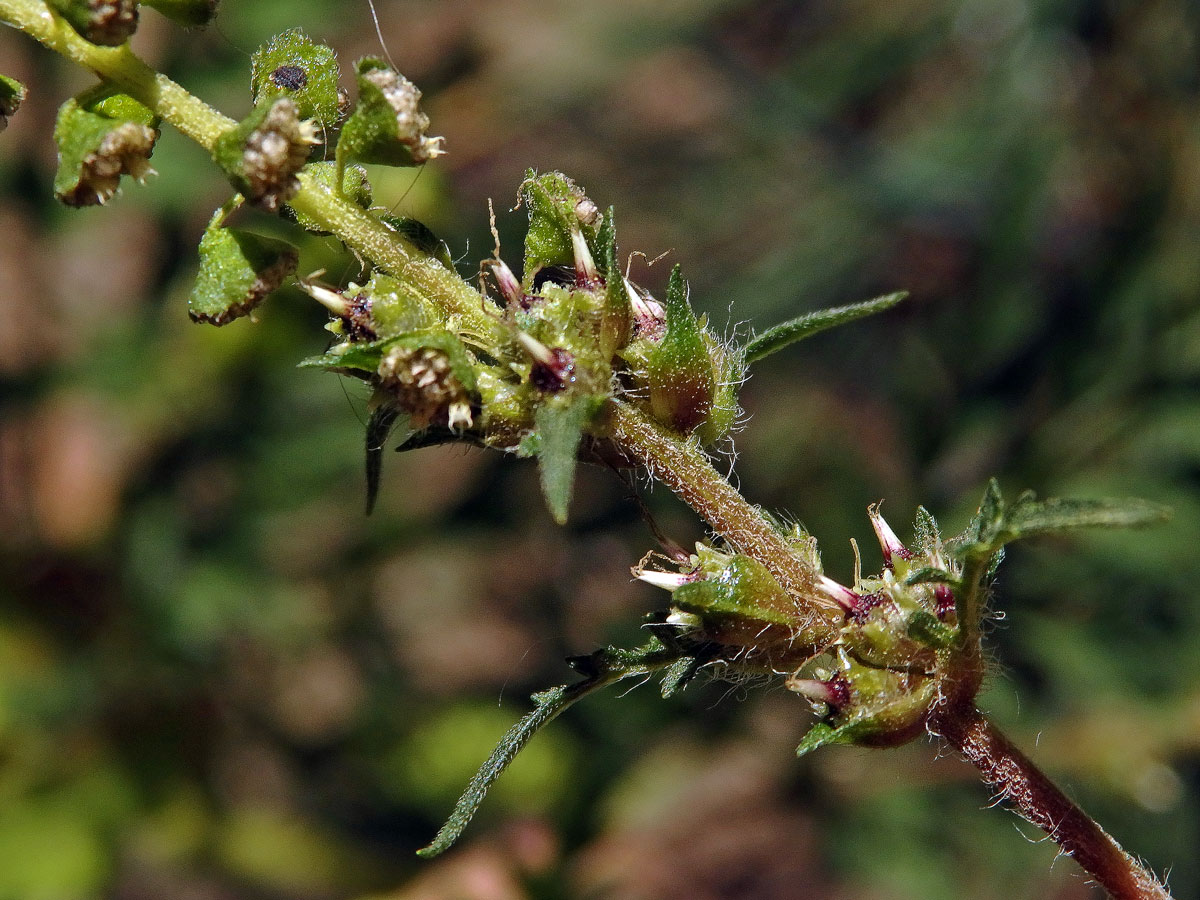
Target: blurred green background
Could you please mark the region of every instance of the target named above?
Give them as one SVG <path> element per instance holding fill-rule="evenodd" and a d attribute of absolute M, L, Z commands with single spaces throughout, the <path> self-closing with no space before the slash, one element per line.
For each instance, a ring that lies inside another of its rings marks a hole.
<path fill-rule="evenodd" d="M 533 464 L 451 447 L 390 456 L 375 516 L 362 516 L 364 398 L 358 385 L 293 367 L 325 346 L 321 310 L 292 289 L 273 297 L 257 317 L 219 330 L 190 324 L 184 311 L 202 226 L 228 191 L 202 153 L 168 129 L 154 157 L 160 174 L 101 209 L 65 210 L 51 201 L 55 106 L 90 81 L 22 36 L 0 28 L 0 67 L 32 88 L 0 143 L 0 900 L 339 898 L 410 900 L 821 898 L 921 900 L 1095 897 L 1071 862 L 990 800 L 970 770 L 924 741 L 890 752 L 833 748 L 797 763 L 791 752 L 811 719 L 804 702 L 777 687 L 700 686 L 665 704 L 652 687 L 589 699 L 542 733 L 500 783 L 458 849 L 432 863 L 413 857 L 531 691 L 568 679 L 562 656 L 637 637 L 637 622 L 666 596 L 631 581 L 627 570 L 654 542 L 624 486 L 603 470 L 582 473 L 568 529 L 554 528 L 540 501 Z M 375 1 L 391 56 L 421 87 L 450 154 L 421 172 L 375 170 L 376 202 L 421 218 L 448 240 L 467 275 L 491 249 L 485 201 L 494 197 L 506 257 L 518 258 L 524 213 L 508 213 L 524 168 L 563 169 L 616 212 L 622 247 L 684 264 L 696 306 L 741 333 L 805 311 L 907 287 L 913 298 L 886 316 L 827 334 L 761 363 L 742 396 L 751 421 L 737 440 L 739 481 L 749 498 L 797 516 L 820 538 L 828 570 L 850 577 L 849 537 L 868 538 L 865 506 L 879 498 L 900 534 L 919 502 L 957 531 L 994 473 L 1009 494 L 1146 496 L 1175 508 L 1168 526 L 1017 546 L 1000 573 L 987 709 L 1123 843 L 1170 877 L 1177 898 L 1200 897 L 1200 306 L 1200 7 L 1185 0 L 812 0 L 445 0 Z M 248 112 L 249 51 L 290 25 L 337 47 L 343 66 L 379 49 L 366 0 L 225 0 L 216 28 L 184 33 L 147 10 L 134 45 L 153 63 L 234 117 Z M 685 544 L 703 534 L 692 515 L 660 489 L 647 499 L 665 533 Z M 351 278 L 355 266 L 330 238 L 306 241 L 301 266 Z M 661 290 L 669 266 L 633 261 L 633 278 Z"/>

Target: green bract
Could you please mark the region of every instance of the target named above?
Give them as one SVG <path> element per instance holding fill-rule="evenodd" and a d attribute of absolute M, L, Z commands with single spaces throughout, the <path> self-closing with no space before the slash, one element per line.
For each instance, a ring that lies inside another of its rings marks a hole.
<path fill-rule="evenodd" d="M 107 46 L 117 46 L 123 44 L 136 30 L 138 23 L 138 0 L 48 0 L 49 6 L 61 15 L 76 32 L 91 43 Z"/>
<path fill-rule="evenodd" d="M 7 127 L 9 117 L 15 114 L 26 96 L 26 88 L 18 80 L 0 74 L 0 133 Z"/>
<path fill-rule="evenodd" d="M 338 88 L 339 69 L 334 51 L 326 45 L 313 43 L 300 29 L 292 29 L 274 37 L 253 54 L 251 76 L 253 99 L 256 106 L 265 100 L 286 97 L 294 100 L 300 119 L 311 119 L 323 135 L 332 134 L 340 117 L 342 102 Z"/>
<path fill-rule="evenodd" d="M 666 329 L 660 342 L 649 352 L 646 363 L 651 413 L 660 423 L 680 433 L 689 434 L 702 424 L 712 410 L 716 385 L 714 363 L 700 325 L 688 302 L 686 285 L 678 265 L 672 272 L 667 294 L 666 313 Z"/>
<path fill-rule="evenodd" d="M 607 231 L 608 244 L 600 245 L 597 232 L 603 220 L 596 206 L 570 178 L 557 172 L 538 175 L 530 169 L 519 190 L 519 195 L 528 212 L 529 225 L 525 240 L 524 275 L 523 283 L 526 291 L 532 291 L 538 271 L 553 266 L 579 267 L 577 239 L 581 236 L 592 258 L 600 256 L 599 249 L 603 247 L 605 262 L 609 245 L 615 246 L 615 235 L 610 225 Z"/>
<path fill-rule="evenodd" d="M 121 175 L 127 174 L 141 181 L 151 170 L 148 161 L 158 136 L 158 118 L 146 107 L 132 98 L 101 85 L 67 101 L 60 107 L 54 133 L 59 155 L 59 163 L 54 182 L 55 196 L 69 206 L 103 204 L 117 192 Z"/>
<path fill-rule="evenodd" d="M 280 240 L 221 226 L 228 211 L 223 209 L 214 214 L 199 244 L 200 270 L 189 301 L 189 314 L 193 321 L 223 325 L 252 311 L 296 269 L 299 255 L 294 247 Z"/>
<path fill-rule="evenodd" d="M 416 166 L 442 154 L 442 138 L 426 136 L 429 119 L 420 109 L 421 92 L 410 82 L 379 58 L 367 57 L 356 63 L 358 98 L 356 107 L 343 126 L 337 149 L 338 165 L 343 166 L 353 161 L 398 166 Z"/>

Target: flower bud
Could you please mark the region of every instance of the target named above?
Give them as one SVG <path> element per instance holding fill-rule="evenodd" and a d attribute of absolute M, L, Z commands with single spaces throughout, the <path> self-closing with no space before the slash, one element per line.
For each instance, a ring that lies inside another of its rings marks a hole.
<path fill-rule="evenodd" d="M 55 175 L 54 188 L 57 199 L 69 206 L 104 204 L 117 192 L 121 175 L 127 174 L 140 181 L 152 172 L 149 159 L 158 136 L 158 120 L 151 110 L 129 96 L 101 87 L 64 102 L 59 111 L 54 134 L 59 153 L 59 167 Z"/>
<path fill-rule="evenodd" d="M 420 108 L 421 91 L 409 81 L 380 59 L 367 57 L 357 63 L 358 102 L 354 111 L 343 125 L 337 148 L 338 163 L 356 161 L 396 166 L 418 166 L 444 153 L 443 138 L 426 136 L 430 121 Z"/>
<path fill-rule="evenodd" d="M 377 369 L 379 387 L 410 415 L 410 426 L 418 430 L 436 421 L 451 428 L 471 427 L 473 421 L 471 396 L 475 391 L 474 373 L 466 350 L 456 337 L 448 332 L 422 333 L 401 336 L 385 351 Z"/>
<path fill-rule="evenodd" d="M 868 508 L 868 515 L 874 531 L 881 547 L 885 566 L 893 569 L 893 561 L 895 557 L 906 561 L 912 559 L 913 555 L 903 544 L 880 513 L 878 503 Z"/>
<path fill-rule="evenodd" d="M 0 74 L 0 133 L 6 129 L 8 122 L 8 118 L 16 113 L 25 98 L 26 92 L 25 86 L 15 79 Z"/>
<path fill-rule="evenodd" d="M 313 122 L 300 120 L 296 103 L 288 98 L 283 97 L 262 103 L 242 122 L 218 138 L 213 157 L 225 171 L 234 187 L 251 203 L 271 212 L 275 212 L 300 189 L 296 174 L 307 161 L 313 145 L 320 143 Z"/>
<path fill-rule="evenodd" d="M 138 23 L 138 0 L 49 0 L 49 5 L 64 18 L 77 33 L 91 43 L 106 46 L 120 46 L 136 31 Z"/>
<path fill-rule="evenodd" d="M 876 747 L 896 746 L 908 742 L 923 733 L 930 710 L 936 698 L 936 680 L 925 674 L 877 668 L 861 664 L 842 653 L 840 670 L 827 681 L 814 683 L 805 679 L 790 679 L 787 684 L 790 689 L 829 705 L 827 720 L 813 727 L 797 751 L 802 755 L 825 743 L 848 743 Z"/>
<path fill-rule="evenodd" d="M 756 664 L 785 669 L 802 663 L 812 656 L 814 648 L 828 644 L 835 636 L 838 623 L 810 609 L 801 609 L 759 560 L 740 554 L 725 554 L 704 545 L 697 545 L 697 552 L 690 570 L 681 574 L 681 583 L 672 588 L 670 574 L 638 570 L 639 577 L 672 590 L 672 612 L 694 617 L 697 624 L 692 637 L 735 649 L 737 655 Z"/>

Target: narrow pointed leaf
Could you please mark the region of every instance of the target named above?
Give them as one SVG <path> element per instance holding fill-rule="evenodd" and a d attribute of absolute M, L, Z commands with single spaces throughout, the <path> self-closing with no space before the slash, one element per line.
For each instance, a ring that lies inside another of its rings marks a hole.
<path fill-rule="evenodd" d="M 342 344 L 323 354 L 306 358 L 296 365 L 300 368 L 320 368 L 332 370 L 353 370 L 373 374 L 377 369 L 389 342 L 385 341 L 376 341 L 350 344 Z"/>
<path fill-rule="evenodd" d="M 812 312 L 772 327 L 749 342 L 744 351 L 745 363 L 753 363 L 791 344 L 831 328 L 890 309 L 907 297 L 907 292 L 896 292 L 864 302 Z"/>
<path fill-rule="evenodd" d="M 958 578 L 950 572 L 934 567 L 923 567 L 910 573 L 904 580 L 904 584 L 910 586 L 926 584 L 940 584 L 953 585 L 958 582 Z"/>
<path fill-rule="evenodd" d="M 935 518 L 924 506 L 918 506 L 914 526 L 914 549 L 919 553 L 929 553 L 934 551 L 940 543 L 940 531 Z"/>
<path fill-rule="evenodd" d="M 906 631 L 909 636 L 933 648 L 942 649 L 952 646 L 958 632 L 940 621 L 935 616 L 924 610 L 917 610 L 910 615 L 906 624 Z"/>
<path fill-rule="evenodd" d="M 1049 499 L 1041 501 L 1023 498 L 1013 505 L 1004 521 L 1005 540 L 1011 540 L 1034 535 L 1060 532 L 1087 527 L 1137 527 L 1162 522 L 1169 518 L 1169 509 L 1141 499 L 1105 499 L 1089 500 Z"/>
<path fill-rule="evenodd" d="M 381 476 L 383 449 L 400 416 L 398 411 L 393 407 L 385 405 L 373 410 L 367 425 L 365 446 L 366 496 L 365 507 L 366 516 L 371 514 L 377 500 Z"/>
<path fill-rule="evenodd" d="M 429 845 L 417 851 L 420 856 L 428 858 L 436 856 L 448 849 L 460 836 L 475 814 L 491 786 L 536 733 L 576 701 L 617 679 L 592 679 L 571 685 L 562 685 L 534 695 L 535 708 L 508 731 L 471 781 L 458 801 L 452 814 Z"/>
<path fill-rule="evenodd" d="M 614 213 L 611 207 L 605 217 L 598 242 L 603 249 L 604 273 L 606 281 L 600 333 L 601 352 L 609 357 L 628 343 L 631 334 L 633 319 L 633 310 L 619 265 L 615 235 Z"/>
<path fill-rule="evenodd" d="M 695 678 L 699 671 L 709 660 L 708 656 L 700 655 L 686 656 L 679 659 L 665 670 L 661 686 L 661 694 L 664 699 L 669 699 L 682 690 Z"/>
<path fill-rule="evenodd" d="M 538 462 L 542 489 L 552 515 L 558 524 L 565 524 L 572 493 L 579 445 L 584 430 L 597 410 L 599 401 L 594 397 L 585 395 L 571 398 L 565 402 L 547 401 L 535 411 L 535 426 L 540 439 L 538 450 Z"/>

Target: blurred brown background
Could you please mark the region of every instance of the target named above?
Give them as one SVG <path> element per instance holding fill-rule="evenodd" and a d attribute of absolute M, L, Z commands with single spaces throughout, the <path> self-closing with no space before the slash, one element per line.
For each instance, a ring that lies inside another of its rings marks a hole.
<path fill-rule="evenodd" d="M 32 88 L 0 143 L 0 900 L 327 898 L 422 900 L 538 898 L 889 898 L 1092 898 L 1074 866 L 990 800 L 968 770 L 924 742 L 886 753 L 832 747 L 798 763 L 791 754 L 811 715 L 783 689 L 706 685 L 666 704 L 652 687 L 589 699 L 542 733 L 497 787 L 458 849 L 430 864 L 413 857 L 532 690 L 568 679 L 562 656 L 637 637 L 637 622 L 663 599 L 627 574 L 653 540 L 622 485 L 602 470 L 582 473 L 568 529 L 554 528 L 540 501 L 533 464 L 451 447 L 389 457 L 378 511 L 362 516 L 362 394 L 356 385 L 293 367 L 324 346 L 320 309 L 291 289 L 271 299 L 258 318 L 218 330 L 192 325 L 184 312 L 200 230 L 229 190 L 200 151 L 167 130 L 154 156 L 159 175 L 102 209 L 67 210 L 52 203 L 54 108 L 90 81 L 11 30 L 0 28 L 0 68 Z M 1090 2 L 1062 0 L 692 0 L 376 2 L 390 55 L 420 87 L 450 154 L 421 172 L 374 170 L 376 202 L 422 219 L 448 240 L 465 274 L 490 252 L 486 200 L 507 211 L 525 167 L 564 170 L 616 212 L 622 250 L 671 255 L 633 277 L 657 289 L 676 260 L 691 279 L 693 304 L 740 334 L 801 312 L 907 287 L 913 298 L 886 316 L 830 333 L 760 364 L 742 398 L 752 419 L 737 440 L 739 481 L 749 498 L 797 516 L 820 538 L 828 570 L 849 576 L 849 538 L 869 536 L 864 507 L 879 498 L 899 533 L 919 502 L 957 531 L 994 473 L 1009 493 L 1147 496 L 1175 508 L 1169 526 L 1015 547 L 1000 575 L 988 709 L 1127 846 L 1170 875 L 1177 898 L 1200 896 L 1200 567 L 1200 127 L 1199 8 L 1186 0 Z M 153 63 L 234 117 L 249 111 L 249 51 L 292 25 L 336 47 L 344 66 L 379 49 L 366 0 L 225 0 L 216 28 L 184 33 L 147 10 L 134 45 Z M 666 533 L 685 544 L 703 533 L 689 512 L 659 490 L 647 499 Z M 353 264 L 331 239 L 307 239 L 301 268 L 354 276 Z M 499 214 L 505 256 L 518 259 L 524 214 Z"/>

